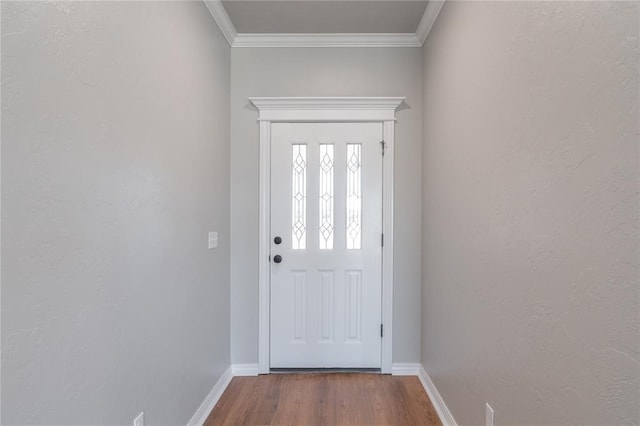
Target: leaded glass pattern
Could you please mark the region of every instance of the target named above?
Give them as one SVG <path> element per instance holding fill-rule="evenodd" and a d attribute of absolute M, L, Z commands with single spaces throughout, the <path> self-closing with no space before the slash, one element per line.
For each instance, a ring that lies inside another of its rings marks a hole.
<path fill-rule="evenodd" d="M 320 171 L 319 182 L 319 248 L 322 250 L 333 250 L 334 224 L 334 144 L 320 144 L 319 173 Z"/>
<path fill-rule="evenodd" d="M 297 250 L 301 250 L 306 249 L 306 203 L 307 199 L 306 184 L 307 154 L 307 148 L 306 144 L 292 144 L 292 204 L 292 212 L 291 216 L 292 220 L 292 229 L 291 233 L 292 249 Z"/>
<path fill-rule="evenodd" d="M 357 144 L 349 143 L 347 147 L 347 205 L 346 240 L 346 249 L 361 249 L 361 227 L 362 215 L 361 208 L 362 204 L 361 189 L 361 144 Z"/>

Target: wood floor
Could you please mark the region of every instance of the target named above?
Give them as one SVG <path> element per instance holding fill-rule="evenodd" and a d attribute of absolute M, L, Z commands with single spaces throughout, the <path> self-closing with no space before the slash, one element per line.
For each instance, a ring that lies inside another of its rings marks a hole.
<path fill-rule="evenodd" d="M 276 374 L 253 377 L 234 377 L 203 426 L 224 425 L 426 425 L 442 425 L 435 410 L 417 377 L 407 377 L 359 373 L 311 373 L 307 374 Z"/>

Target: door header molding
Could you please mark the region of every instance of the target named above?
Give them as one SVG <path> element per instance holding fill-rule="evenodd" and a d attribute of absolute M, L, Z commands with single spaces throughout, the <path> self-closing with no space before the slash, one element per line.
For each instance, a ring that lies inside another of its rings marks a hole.
<path fill-rule="evenodd" d="M 252 97 L 248 99 L 259 111 L 258 121 L 285 122 L 308 121 L 361 121 L 384 121 L 395 120 L 395 113 L 398 107 L 405 101 L 405 97 Z"/>

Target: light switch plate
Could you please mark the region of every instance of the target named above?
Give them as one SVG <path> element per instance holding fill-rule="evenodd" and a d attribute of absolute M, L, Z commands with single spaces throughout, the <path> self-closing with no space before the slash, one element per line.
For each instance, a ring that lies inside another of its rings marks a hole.
<path fill-rule="evenodd" d="M 208 233 L 208 248 L 211 249 L 216 248 L 218 245 L 218 233 L 214 231 Z"/>

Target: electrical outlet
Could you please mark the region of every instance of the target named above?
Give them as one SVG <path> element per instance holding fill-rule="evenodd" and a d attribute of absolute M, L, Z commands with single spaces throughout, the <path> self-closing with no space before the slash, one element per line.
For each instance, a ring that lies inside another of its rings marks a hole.
<path fill-rule="evenodd" d="M 208 248 L 211 249 L 216 248 L 218 245 L 218 233 L 214 231 L 208 233 Z"/>
<path fill-rule="evenodd" d="M 492 407 L 487 403 L 486 404 L 486 426 L 494 426 L 494 411 Z"/>
<path fill-rule="evenodd" d="M 144 426 L 144 412 L 142 412 L 134 419 L 133 424 L 133 426 Z"/>

